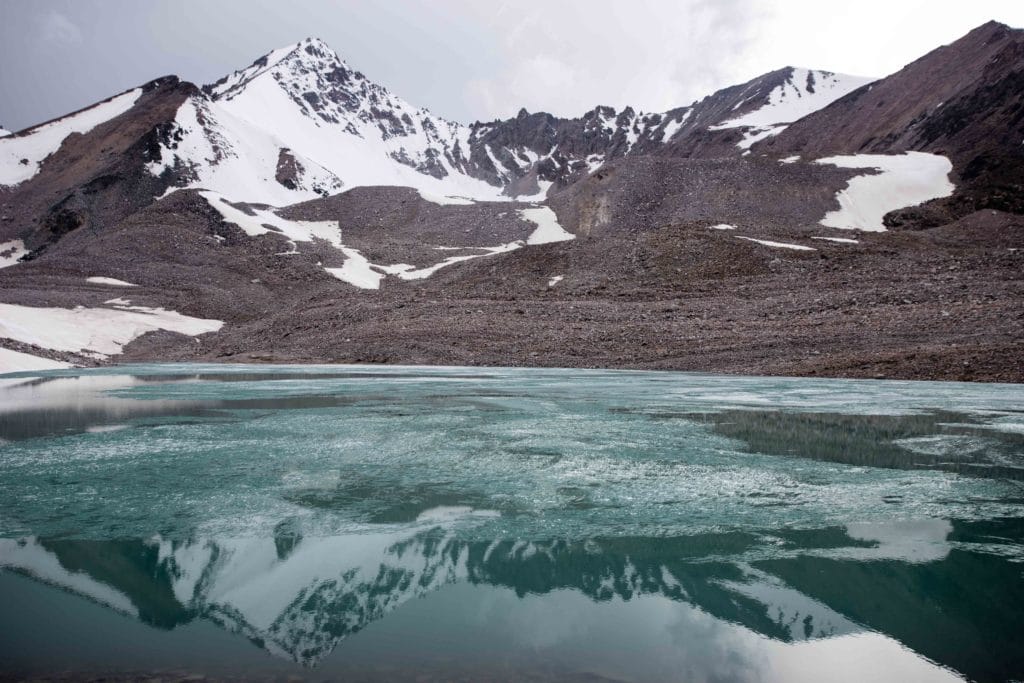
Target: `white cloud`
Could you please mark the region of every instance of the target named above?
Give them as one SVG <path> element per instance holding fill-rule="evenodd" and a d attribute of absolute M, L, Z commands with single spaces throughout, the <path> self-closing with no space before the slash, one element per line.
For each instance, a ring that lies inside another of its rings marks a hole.
<path fill-rule="evenodd" d="M 720 89 L 788 65 L 817 68 L 865 76 L 886 76 L 943 43 L 949 43 L 990 18 L 1024 26 L 1024 3 L 1008 3 L 1003 0 L 981 0 L 936 11 L 934 3 L 923 0 L 860 0 L 846 4 L 816 0 L 643 0 L 600 2 L 593 0 L 520 0 L 495 7 L 488 3 L 461 2 L 460 14 L 479 33 L 489 37 L 496 70 L 465 81 L 461 108 L 482 119 L 513 116 L 520 107 L 563 115 L 579 115 L 600 103 L 655 112 L 684 105 Z"/>
<path fill-rule="evenodd" d="M 598 3 L 580 0 L 566 0 L 556 3 L 525 2 L 502 6 L 489 15 L 481 12 L 474 19 L 483 31 L 496 37 L 493 47 L 499 54 L 497 72 L 468 82 L 463 93 L 466 107 L 483 118 L 511 116 L 521 107 L 564 115 L 578 115 L 601 103 L 621 107 L 629 105 L 648 111 L 663 110 L 688 103 L 727 83 L 738 56 L 746 53 L 756 34 L 759 11 L 756 0 L 688 0 L 674 4 L 656 0 L 634 0 L 629 3 Z"/>

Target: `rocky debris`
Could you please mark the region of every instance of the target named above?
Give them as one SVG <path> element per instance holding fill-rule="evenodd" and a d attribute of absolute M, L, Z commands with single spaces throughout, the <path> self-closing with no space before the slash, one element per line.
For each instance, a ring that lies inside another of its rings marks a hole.
<path fill-rule="evenodd" d="M 677 159 L 658 156 L 642 156 L 623 159 L 610 164 L 549 200 L 567 229 L 582 235 L 597 236 L 613 231 L 618 234 L 659 228 L 665 225 L 704 222 L 708 225 L 727 223 L 760 230 L 819 229 L 818 222 L 828 211 L 839 207 L 834 195 L 855 172 L 817 164 L 784 164 L 758 157 L 742 159 Z"/>
<path fill-rule="evenodd" d="M 1019 381 L 1024 377 L 1020 269 L 1024 252 L 1013 251 L 1024 233 L 1022 221 L 1005 213 L 980 212 L 955 224 L 920 233 L 859 235 L 859 244 L 816 242 L 817 252 L 794 252 L 741 241 L 699 222 L 660 226 L 641 231 L 539 246 L 448 267 L 425 281 L 386 280 L 380 291 L 360 291 L 324 274 L 313 254 L 281 257 L 275 240 L 249 237 L 220 223 L 202 197 L 180 191 L 94 245 L 85 233 L 71 233 L 56 250 L 27 265 L 0 271 L 0 300 L 36 305 L 98 305 L 111 296 L 107 288 L 81 288 L 82 277 L 117 266 L 116 275 L 140 285 L 130 296 L 134 304 L 167 307 L 193 316 L 225 319 L 228 323 L 220 333 L 193 338 L 151 334 L 134 341 L 119 360 L 203 360 L 271 362 L 343 362 L 658 368 L 744 373 Z M 392 216 L 384 230 L 397 257 L 403 245 L 402 220 Z M 477 226 L 480 218 L 449 207 L 430 207 L 451 222 Z M 806 233 L 771 234 L 750 225 L 747 234 L 787 241 L 806 240 Z M 295 211 L 341 212 L 332 198 L 309 203 Z M 550 288 L 550 277 L 562 274 L 565 279 Z M 210 237 L 216 229 L 226 236 L 222 243 Z M 380 201 L 364 197 L 366 208 Z"/>

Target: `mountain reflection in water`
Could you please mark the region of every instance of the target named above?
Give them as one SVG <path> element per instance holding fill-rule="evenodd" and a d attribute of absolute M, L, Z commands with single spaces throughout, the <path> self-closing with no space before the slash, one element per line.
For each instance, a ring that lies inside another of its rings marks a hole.
<path fill-rule="evenodd" d="M 348 651 L 342 643 L 410 602 L 462 584 L 527 601 L 574 593 L 605 609 L 603 615 L 612 629 L 621 612 L 650 610 L 654 629 L 667 602 L 704 626 L 686 634 L 688 638 L 710 637 L 708 628 L 736 648 L 729 658 L 754 657 L 752 634 L 781 644 L 863 636 L 896 640 L 915 653 L 975 680 L 1005 680 L 1024 670 L 1021 565 L 1000 555 L 999 549 L 1018 553 L 1024 530 L 1020 521 L 1004 520 L 982 524 L 939 520 L 772 533 L 724 533 L 672 538 L 610 538 L 582 540 L 464 542 L 444 526 L 445 519 L 474 514 L 470 509 L 437 509 L 403 532 L 308 538 L 283 523 L 271 538 L 210 539 L 179 542 L 160 539 L 101 541 L 31 538 L 0 541 L 0 566 L 86 598 L 157 629 L 174 630 L 199 619 L 212 622 L 277 656 L 310 667 L 343 668 Z M 943 673 L 915 655 L 897 648 L 896 671 L 907 665 L 929 675 Z M 573 624 L 553 641 L 573 651 L 580 646 L 571 634 L 586 624 Z M 503 629 L 482 622 L 477 639 L 504 639 Z M 673 656 L 655 649 L 645 654 L 642 642 L 638 654 L 665 664 Z M 0 597 L 6 603 L 16 585 L 0 581 Z M 428 630 L 446 628 L 442 620 L 405 627 Z M 8 612 L 2 630 L 16 630 L 19 618 Z M 339 650 L 333 666 L 328 656 Z"/>

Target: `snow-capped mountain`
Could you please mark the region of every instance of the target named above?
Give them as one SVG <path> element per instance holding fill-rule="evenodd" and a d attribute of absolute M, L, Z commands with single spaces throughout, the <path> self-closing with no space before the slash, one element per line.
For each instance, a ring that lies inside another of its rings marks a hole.
<path fill-rule="evenodd" d="M 430 194 L 486 200 L 507 199 L 509 195 L 541 198 L 554 182 L 564 182 L 574 174 L 590 172 L 606 160 L 628 153 L 640 138 L 661 140 L 672 122 L 658 114 L 644 115 L 599 106 L 580 119 L 565 120 L 524 111 L 513 120 L 467 125 L 452 122 L 410 104 L 350 67 L 322 41 L 312 38 L 267 54 L 245 69 L 233 73 L 185 101 L 165 134 L 160 159 L 149 166 L 151 173 L 175 178 L 175 186 L 204 187 L 234 199 L 282 205 L 367 185 L 410 186 Z"/>
<path fill-rule="evenodd" d="M 407 186 L 433 196 L 463 197 L 476 200 L 543 199 L 553 184 L 562 187 L 623 156 L 661 151 L 671 142 L 677 150 L 688 139 L 721 138 L 713 132 L 736 128 L 744 134 L 737 151 L 729 145 L 690 145 L 689 156 L 739 153 L 755 140 L 782 129 L 778 125 L 820 108 L 869 80 L 790 67 L 719 92 L 693 105 L 658 114 L 600 106 L 572 120 L 523 110 L 512 119 L 463 125 L 412 105 L 348 65 L 322 40 L 311 38 L 271 52 L 213 84 L 192 91 L 177 106 L 172 119 L 159 123 L 157 139 L 147 146 L 148 172 L 173 188 L 192 187 L 213 191 L 232 199 L 282 206 L 363 186 Z M 98 125 L 133 112 L 146 85 L 70 115 L 14 135 L 0 145 L 0 185 L 15 186 L 35 176 L 44 160 L 57 152 L 69 135 L 87 133 Z"/>
<path fill-rule="evenodd" d="M 783 80 L 768 93 L 766 104 L 761 93 L 751 93 L 750 97 L 760 105 L 723 122 L 709 127 L 710 131 L 734 128 L 743 129 L 744 137 L 738 146 L 746 151 L 755 142 L 778 134 L 790 124 L 828 105 L 851 92 L 873 81 L 873 79 L 791 67 L 786 70 Z M 748 100 L 744 99 L 735 107 L 739 111 Z M 741 96 L 752 89 L 748 87 Z"/>
<path fill-rule="evenodd" d="M 758 87 L 760 81 L 749 82 L 737 93 L 741 99 L 717 98 L 711 104 L 726 104 L 736 120 L 721 122 L 722 106 L 697 105 L 665 113 L 641 114 L 629 108 L 598 107 L 575 120 L 522 111 L 513 119 L 468 125 L 452 122 L 412 105 L 352 68 L 321 40 L 311 38 L 270 53 L 190 97 L 180 107 L 172 125 L 165 133 L 160 158 L 148 167 L 153 174 L 174 177 L 174 186 L 203 187 L 236 200 L 284 205 L 365 185 L 411 186 L 429 194 L 495 201 L 513 196 L 542 199 L 552 184 L 565 184 L 618 157 L 659 146 L 678 136 L 686 121 L 694 119 L 688 130 L 757 127 L 791 121 L 797 113 L 813 111 L 868 80 L 804 70 L 786 69 L 787 79 L 770 92 Z"/>
<path fill-rule="evenodd" d="M 11 132 L 2 127 L 0 127 L 0 137 L 4 137 L 9 135 L 12 133 Z"/>
<path fill-rule="evenodd" d="M 137 359 L 246 359 L 293 361 L 615 365 L 778 372 L 859 372 L 875 376 L 874 354 L 915 355 L 913 377 L 960 378 L 961 366 L 990 379 L 1016 379 L 1015 277 L 1018 246 L 1006 226 L 1023 212 L 1022 31 L 991 22 L 877 82 L 788 66 L 662 113 L 599 106 L 574 119 L 523 110 L 510 119 L 464 124 L 446 120 L 404 100 L 350 67 L 323 42 L 312 38 L 273 52 L 205 89 L 168 75 L 66 116 L 0 137 L 0 291 L 3 304 L 51 309 L 22 311 L 37 326 L 70 310 L 108 310 L 116 299 L 96 283 L 131 282 L 131 305 L 225 323 L 217 332 L 181 342 L 151 334 L 125 336 L 124 354 Z M 764 320 L 756 307 L 740 317 L 745 323 L 689 327 L 686 321 L 735 310 L 736 301 L 712 301 L 732 277 L 752 277 L 808 310 L 846 308 L 849 272 L 831 257 L 853 258 L 864 299 L 885 319 L 886 343 L 862 348 L 845 323 L 827 316 L 839 351 L 862 360 L 833 362 L 798 325 L 779 325 L 766 354 L 727 350 L 760 348 Z M 982 278 L 964 289 L 996 296 L 999 304 L 980 309 L 962 305 L 964 325 L 937 327 L 916 279 L 946 258 L 945 272 Z M 985 252 L 964 269 L 951 242 L 925 240 L 920 251 L 873 252 L 858 231 L 923 230 L 964 221 L 981 236 L 968 246 Z M 4 350 L 61 362 L 85 362 L 51 335 L 23 330 L 0 335 Z M 950 363 L 944 354 L 979 343 L 968 330 L 1002 331 L 988 336 L 986 350 Z M 582 318 L 578 301 L 592 301 L 615 315 Z M 682 318 L 657 297 L 697 306 Z M 510 198 L 545 203 L 543 207 L 507 206 Z M 942 348 L 926 362 L 919 349 Z M 888 310 L 892 300 L 916 312 Z"/>
<path fill-rule="evenodd" d="M 150 166 L 155 175 L 170 169 L 190 185 L 212 190 L 235 199 L 283 205 L 364 185 L 407 185 L 436 194 L 451 194 L 481 199 L 500 199 L 500 189 L 474 178 L 466 171 L 470 129 L 414 107 L 352 69 L 319 39 L 309 39 L 263 56 L 252 65 L 221 80 L 184 102 L 179 110 L 159 162 Z"/>

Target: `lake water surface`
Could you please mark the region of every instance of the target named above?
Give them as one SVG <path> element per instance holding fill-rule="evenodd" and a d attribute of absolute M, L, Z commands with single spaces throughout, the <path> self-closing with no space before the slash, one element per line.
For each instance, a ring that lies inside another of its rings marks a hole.
<path fill-rule="evenodd" d="M 322 366 L 142 365 L 0 376 L 0 676 L 197 674 L 232 679 L 688 681 L 1024 680 L 1024 385 L 728 377 L 683 373 L 559 370 Z"/>

